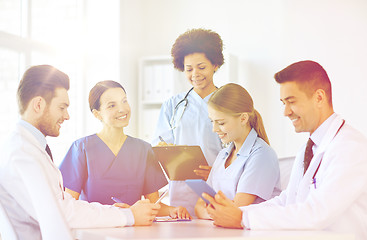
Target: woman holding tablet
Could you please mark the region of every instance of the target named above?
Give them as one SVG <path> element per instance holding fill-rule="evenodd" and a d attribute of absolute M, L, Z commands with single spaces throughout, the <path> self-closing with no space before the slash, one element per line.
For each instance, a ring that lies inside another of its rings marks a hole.
<path fill-rule="evenodd" d="M 237 84 L 230 83 L 223 86 L 213 93 L 208 102 L 208 107 L 209 117 L 212 122 L 214 132 L 217 133 L 222 142 L 230 145 L 218 154 L 208 178 L 207 182 L 217 193 L 220 189 L 227 196 L 234 201 L 236 206 L 245 206 L 250 204 L 257 203 L 270 199 L 280 193 L 280 173 L 278 161 L 276 154 L 270 146 L 260 114 L 253 108 L 253 101 L 250 95 L 244 88 Z M 200 197 L 195 207 L 195 212 L 198 218 L 210 218 L 206 211 L 206 204 Z"/>
<path fill-rule="evenodd" d="M 150 144 L 142 140 L 129 136 L 124 133 L 124 128 L 128 126 L 131 114 L 130 106 L 128 102 L 125 90 L 119 83 L 112 81 L 103 81 L 96 84 L 91 90 L 89 96 L 89 101 L 90 109 L 94 116 L 102 122 L 103 127 L 100 132 L 77 140 L 73 143 L 60 166 L 60 169 L 63 175 L 65 189 L 76 199 L 80 199 L 92 202 L 99 202 L 103 204 L 113 204 L 114 202 L 122 202 L 131 205 L 138 201 L 143 196 L 152 202 L 156 202 L 159 199 L 158 190 L 168 183 L 157 161 L 155 160 L 153 151 Z M 169 215 L 173 218 L 191 218 L 186 209 L 182 207 L 173 207 L 162 204 L 158 216 L 165 216 Z"/>

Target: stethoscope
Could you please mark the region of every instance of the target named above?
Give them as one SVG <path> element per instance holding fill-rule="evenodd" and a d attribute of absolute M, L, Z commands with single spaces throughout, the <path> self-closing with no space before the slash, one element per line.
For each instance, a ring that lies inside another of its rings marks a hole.
<path fill-rule="evenodd" d="M 321 159 L 316 170 L 313 175 L 311 182 L 311 184 L 313 184 L 315 189 L 317 188 L 316 183 L 316 175 L 320 167 L 322 161 L 322 157 Z M 336 132 L 333 138 L 335 138 L 335 137 L 339 132 L 344 125 L 345 124 L 345 120 L 343 119 L 342 123 Z"/>
<path fill-rule="evenodd" d="M 175 129 L 182 118 L 183 115 L 186 109 L 188 104 L 188 100 L 187 98 L 190 93 L 194 88 L 193 86 L 186 94 L 183 99 L 179 101 L 176 105 L 174 109 L 173 114 L 170 120 L 170 125 L 172 130 Z M 178 110 L 183 103 L 183 107 L 182 112 L 179 118 L 175 121 L 175 117 L 177 113 Z"/>

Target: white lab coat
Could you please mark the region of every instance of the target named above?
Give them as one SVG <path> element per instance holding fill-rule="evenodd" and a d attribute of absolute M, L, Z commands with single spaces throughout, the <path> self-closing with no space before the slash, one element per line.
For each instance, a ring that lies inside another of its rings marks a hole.
<path fill-rule="evenodd" d="M 2 196 L 2 202 L 10 216 L 11 220 L 15 223 L 17 233 L 21 236 L 35 237 L 40 235 L 39 231 L 38 220 L 39 208 L 37 204 L 31 202 L 42 201 L 42 191 L 50 191 L 50 189 L 39 189 L 42 184 L 37 182 L 36 176 L 41 175 L 46 179 L 57 202 L 69 227 L 74 228 L 113 227 L 126 225 L 127 221 L 127 215 L 131 214 L 130 210 L 118 208 L 97 203 L 90 203 L 83 201 L 74 199 L 67 193 L 63 192 L 63 183 L 61 173 L 37 140 L 26 128 L 18 124 L 15 130 L 8 139 L 1 152 L 0 171 L 0 181 L 3 191 L 0 192 Z M 24 166 L 35 166 L 32 171 L 24 171 Z M 20 239 L 27 239 L 22 237 Z"/>
<path fill-rule="evenodd" d="M 358 239 L 367 239 L 367 139 L 361 134 L 346 123 L 337 133 L 343 121 L 338 115 L 332 122 L 315 154 L 307 171 L 303 177 L 303 165 L 304 147 L 296 157 L 287 189 L 276 198 L 260 204 L 240 208 L 244 211 L 243 224 L 248 224 L 251 229 L 288 229 L 292 230 L 309 229 L 317 230 L 322 229 L 330 230 L 339 232 L 354 233 Z M 321 160 L 321 164 L 316 175 L 316 190 L 311 180 Z"/>

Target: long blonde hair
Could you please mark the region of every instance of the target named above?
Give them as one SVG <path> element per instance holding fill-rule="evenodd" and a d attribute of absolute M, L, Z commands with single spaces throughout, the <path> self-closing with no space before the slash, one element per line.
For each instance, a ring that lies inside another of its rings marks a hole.
<path fill-rule="evenodd" d="M 257 133 L 259 137 L 263 139 L 268 145 L 270 145 L 264 126 L 262 118 L 258 111 L 254 108 L 252 99 L 249 93 L 242 86 L 233 83 L 229 83 L 221 87 L 213 93 L 208 102 L 208 105 L 221 112 L 233 115 L 237 115 L 241 113 L 249 113 L 249 123 L 250 127 L 254 129 Z"/>

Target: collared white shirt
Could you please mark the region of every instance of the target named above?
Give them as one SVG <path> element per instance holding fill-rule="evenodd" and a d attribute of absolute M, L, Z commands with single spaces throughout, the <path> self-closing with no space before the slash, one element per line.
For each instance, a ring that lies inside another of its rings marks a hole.
<path fill-rule="evenodd" d="M 20 120 L 19 123 L 19 124 L 25 128 L 34 136 L 44 149 L 46 148 L 47 142 L 45 137 L 38 129 L 28 122 L 24 120 Z"/>
<path fill-rule="evenodd" d="M 326 133 L 333 121 L 337 116 L 337 115 L 338 114 L 334 113 L 328 118 L 312 133 L 310 137 L 314 144 L 314 145 L 312 148 L 313 153 L 316 153 L 317 149 L 320 145 L 322 140 Z"/>

